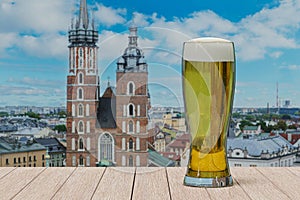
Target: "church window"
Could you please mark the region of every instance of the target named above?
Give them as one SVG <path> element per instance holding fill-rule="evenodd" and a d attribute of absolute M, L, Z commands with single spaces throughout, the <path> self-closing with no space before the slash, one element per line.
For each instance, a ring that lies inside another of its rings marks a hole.
<path fill-rule="evenodd" d="M 72 138 L 72 150 L 75 150 L 75 138 Z"/>
<path fill-rule="evenodd" d="M 134 105 L 133 104 L 129 104 L 128 109 L 128 116 L 134 116 Z"/>
<path fill-rule="evenodd" d="M 135 86 L 133 82 L 131 80 L 127 85 L 127 95 L 134 95 L 135 93 Z"/>
<path fill-rule="evenodd" d="M 140 116 L 140 105 L 138 105 L 137 108 L 137 116 Z"/>
<path fill-rule="evenodd" d="M 100 138 L 100 160 L 106 160 L 113 161 L 113 139 L 110 134 L 106 133 L 104 134 L 102 134 Z"/>
<path fill-rule="evenodd" d="M 79 149 L 82 150 L 84 149 L 83 140 L 81 137 L 79 140 Z"/>
<path fill-rule="evenodd" d="M 83 84 L 83 74 L 81 73 L 79 73 L 78 78 L 78 82 L 79 84 Z"/>
<path fill-rule="evenodd" d="M 133 139 L 131 137 L 129 140 L 129 150 L 133 150 Z"/>
<path fill-rule="evenodd" d="M 140 121 L 137 121 L 136 124 L 136 132 L 139 133 L 140 133 Z"/>
<path fill-rule="evenodd" d="M 83 122 L 81 120 L 78 125 L 79 129 L 78 127 L 78 132 L 81 133 L 83 133 L 84 129 L 83 126 Z"/>
<path fill-rule="evenodd" d="M 126 156 L 124 155 L 122 155 L 122 166 L 126 166 Z"/>
<path fill-rule="evenodd" d="M 72 115 L 74 118 L 75 114 L 75 105 L 73 103 L 72 108 Z"/>
<path fill-rule="evenodd" d="M 129 157 L 129 166 L 132 167 L 133 165 L 133 156 L 131 154 Z"/>
<path fill-rule="evenodd" d="M 73 155 L 72 158 L 72 165 L 73 167 L 76 166 L 76 156 Z"/>
<path fill-rule="evenodd" d="M 78 88 L 78 99 L 82 100 L 83 98 L 83 89 L 82 88 Z"/>
<path fill-rule="evenodd" d="M 124 120 L 122 123 L 122 132 L 125 133 L 126 131 L 126 122 Z"/>
<path fill-rule="evenodd" d="M 139 151 L 140 149 L 140 138 L 136 138 L 136 150 Z"/>
<path fill-rule="evenodd" d="M 73 121 L 72 124 L 72 133 L 75 133 L 75 121 Z"/>
<path fill-rule="evenodd" d="M 90 138 L 87 138 L 86 143 L 86 147 L 89 152 L 90 149 Z"/>
<path fill-rule="evenodd" d="M 126 139 L 124 138 L 122 138 L 122 150 L 126 150 Z"/>
<path fill-rule="evenodd" d="M 83 51 L 81 47 L 79 50 L 79 56 L 82 57 L 83 55 Z"/>
<path fill-rule="evenodd" d="M 140 165 L 140 156 L 138 154 L 136 157 L 136 166 L 139 167 Z"/>
<path fill-rule="evenodd" d="M 82 118 L 83 114 L 83 106 L 84 105 L 80 104 L 78 106 L 78 116 L 81 116 Z"/>
<path fill-rule="evenodd" d="M 86 116 L 89 116 L 90 112 L 90 107 L 88 103 L 86 106 Z"/>
<path fill-rule="evenodd" d="M 129 130 L 127 130 L 131 133 L 135 132 L 134 131 L 133 121 L 132 123 L 132 121 L 129 121 Z"/>
<path fill-rule="evenodd" d="M 89 133 L 90 133 L 90 121 L 87 121 L 86 126 L 86 132 Z"/>
<path fill-rule="evenodd" d="M 79 165 L 82 166 L 83 166 L 84 161 L 83 163 L 83 157 L 84 156 L 80 155 L 79 160 Z"/>
<path fill-rule="evenodd" d="M 90 156 L 86 156 L 86 166 L 90 166 Z"/>

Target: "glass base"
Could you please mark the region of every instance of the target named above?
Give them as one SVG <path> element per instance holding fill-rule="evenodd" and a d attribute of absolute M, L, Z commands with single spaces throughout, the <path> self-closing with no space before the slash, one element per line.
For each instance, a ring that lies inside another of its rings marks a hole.
<path fill-rule="evenodd" d="M 185 176 L 184 181 L 184 185 L 188 186 L 199 187 L 209 187 L 213 188 L 222 187 L 232 186 L 233 185 L 233 181 L 231 175 L 230 176 L 219 178 L 197 178 L 193 177 Z"/>

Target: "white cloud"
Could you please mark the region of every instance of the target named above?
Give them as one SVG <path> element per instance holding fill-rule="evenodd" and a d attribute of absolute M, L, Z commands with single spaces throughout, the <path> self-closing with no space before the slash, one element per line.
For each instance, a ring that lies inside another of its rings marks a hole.
<path fill-rule="evenodd" d="M 97 2 L 96 6 L 97 10 L 94 13 L 95 18 L 100 24 L 101 25 L 111 26 L 117 24 L 121 24 L 126 22 L 125 16 L 127 11 L 123 8 L 124 9 L 118 8 L 116 9 L 111 7 L 107 7 L 101 4 L 98 4 Z"/>
<path fill-rule="evenodd" d="M 66 30 L 70 22 L 71 16 L 71 10 L 72 6 L 70 1 L 52 0 L 42 0 L 44 1 L 36 0 L 2 0 L 0 3 L 0 32 L 34 32 L 39 33 L 52 32 L 56 32 L 57 30 L 64 31 Z"/>
<path fill-rule="evenodd" d="M 281 66 L 280 69 L 288 70 L 297 71 L 295 70 L 300 70 L 300 65 L 290 65 L 286 66 Z"/>

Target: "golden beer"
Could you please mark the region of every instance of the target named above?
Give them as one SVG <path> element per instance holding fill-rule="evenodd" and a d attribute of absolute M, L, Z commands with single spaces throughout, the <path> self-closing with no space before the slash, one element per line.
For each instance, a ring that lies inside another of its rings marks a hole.
<path fill-rule="evenodd" d="M 190 158 L 187 173 L 184 180 L 184 185 L 203 187 L 220 187 L 232 185 L 232 180 L 228 165 L 226 151 L 226 139 L 229 121 L 232 108 L 235 85 L 235 59 L 233 43 L 227 40 L 216 38 L 201 38 L 194 39 L 184 43 L 183 54 L 183 88 L 186 117 L 188 123 L 189 131 L 191 135 Z"/>

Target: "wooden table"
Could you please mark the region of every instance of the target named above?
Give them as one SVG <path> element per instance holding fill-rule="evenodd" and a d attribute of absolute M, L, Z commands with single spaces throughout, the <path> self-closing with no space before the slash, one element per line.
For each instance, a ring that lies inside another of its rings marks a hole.
<path fill-rule="evenodd" d="M 183 178 L 185 174 L 185 168 L 148 168 L 144 167 L 138 168 L 54 168 L 0 168 L 0 199 L 68 199 L 113 199 L 120 200 L 125 199 L 148 200 L 152 199 L 156 200 L 165 199 L 179 200 L 188 199 L 192 200 L 197 199 L 236 199 L 240 200 L 253 199 L 267 199 L 274 200 L 278 199 L 282 200 L 287 199 L 300 199 L 300 168 L 295 167 L 289 168 L 231 168 L 231 173 L 234 180 L 234 186 L 225 188 L 200 188 L 188 187 L 183 185 Z"/>

